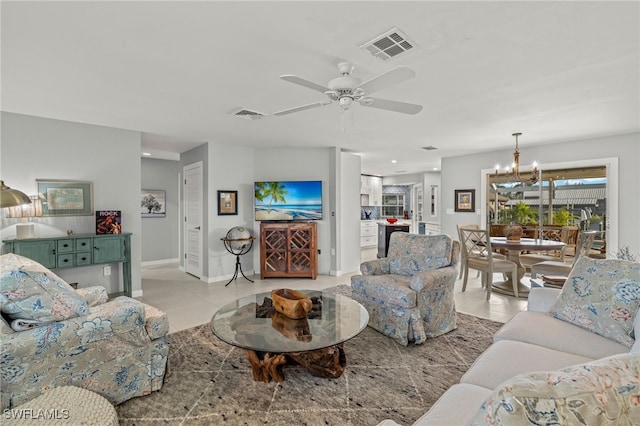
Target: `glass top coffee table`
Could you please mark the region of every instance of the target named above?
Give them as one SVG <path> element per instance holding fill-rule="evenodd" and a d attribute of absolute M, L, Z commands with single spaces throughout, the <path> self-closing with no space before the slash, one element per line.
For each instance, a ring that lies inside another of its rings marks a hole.
<path fill-rule="evenodd" d="M 252 367 L 254 380 L 268 382 L 272 379 L 277 382 L 284 380 L 282 366 L 289 364 L 298 364 L 304 366 L 313 376 L 337 378 L 342 374 L 346 361 L 343 348 L 343 343 L 359 334 L 368 324 L 368 314 L 362 305 L 348 297 L 323 291 L 303 290 L 312 300 L 313 308 L 306 318 L 298 319 L 288 318 L 274 309 L 270 291 L 241 298 L 222 307 L 215 313 L 210 322 L 211 331 L 219 338 L 227 343 L 244 349 Z"/>

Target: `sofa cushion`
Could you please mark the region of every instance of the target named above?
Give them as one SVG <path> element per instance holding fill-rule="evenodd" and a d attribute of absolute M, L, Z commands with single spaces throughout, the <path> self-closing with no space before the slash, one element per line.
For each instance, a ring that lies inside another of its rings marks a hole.
<path fill-rule="evenodd" d="M 476 425 L 495 424 L 586 424 L 591 425 L 636 424 L 640 416 L 640 355 L 624 354 L 598 360 L 589 363 L 573 366 L 560 370 L 519 375 L 501 384 L 486 400 L 476 414 L 472 424 Z"/>
<path fill-rule="evenodd" d="M 511 340 L 524 342 L 578 355 L 593 359 L 629 352 L 629 348 L 623 345 L 574 325 L 551 317 L 544 313 L 527 311 L 520 311 L 509 322 L 502 326 L 494 336 L 494 341 L 505 340 Z"/>
<path fill-rule="evenodd" d="M 484 387 L 494 389 L 504 381 L 514 376 L 530 372 L 552 370 L 589 362 L 593 359 L 536 345 L 515 341 L 503 340 L 495 343 L 479 356 L 467 372 L 463 376 L 459 382 L 473 384 Z"/>
<path fill-rule="evenodd" d="M 424 272 L 448 266 L 451 262 L 453 239 L 447 235 L 439 235 L 429 236 L 417 234 L 409 234 L 405 232 L 393 232 L 390 237 L 390 243 L 387 257 L 389 261 L 390 273 L 408 276 L 412 275 L 417 272 Z"/>
<path fill-rule="evenodd" d="M 470 424 L 475 414 L 485 399 L 491 395 L 492 389 L 486 388 L 471 384 L 463 383 L 451 386 L 433 405 L 428 412 L 418 419 L 412 426 L 428 426 L 461 425 L 466 425 Z"/>
<path fill-rule="evenodd" d="M 556 318 L 576 325 L 620 343 L 630 348 L 634 344 L 633 331 L 634 318 L 640 306 L 640 263 L 612 259 L 608 260 L 593 259 L 586 257 L 581 257 L 576 262 L 568 277 L 558 298 L 551 308 L 549 314 Z"/>
<path fill-rule="evenodd" d="M 31 259 L 15 254 L 7 254 L 0 257 L 0 308 L 9 320 L 23 319 L 46 323 L 63 320 L 87 314 L 88 310 L 88 303 L 77 294 L 73 288 L 63 280 L 46 268 Z"/>

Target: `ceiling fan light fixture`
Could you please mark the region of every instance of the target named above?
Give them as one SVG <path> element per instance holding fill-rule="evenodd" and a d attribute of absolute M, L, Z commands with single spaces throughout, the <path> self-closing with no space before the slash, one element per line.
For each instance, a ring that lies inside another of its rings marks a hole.
<path fill-rule="evenodd" d="M 339 101 L 340 108 L 344 111 L 351 109 L 351 107 L 353 100 L 351 97 L 347 96 L 344 96 L 340 98 Z"/>

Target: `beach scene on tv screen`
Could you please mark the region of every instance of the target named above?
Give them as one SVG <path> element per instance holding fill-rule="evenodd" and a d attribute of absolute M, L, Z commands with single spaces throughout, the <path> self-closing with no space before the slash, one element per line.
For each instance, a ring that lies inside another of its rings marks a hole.
<path fill-rule="evenodd" d="M 322 181 L 273 181 L 271 182 L 256 182 L 254 187 L 255 213 L 255 219 L 259 221 L 280 220 L 322 220 Z"/>

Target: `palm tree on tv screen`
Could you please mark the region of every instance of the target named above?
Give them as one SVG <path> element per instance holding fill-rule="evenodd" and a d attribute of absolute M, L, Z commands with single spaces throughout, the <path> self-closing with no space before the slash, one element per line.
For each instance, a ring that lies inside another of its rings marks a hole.
<path fill-rule="evenodd" d="M 256 185 L 255 194 L 256 199 L 261 201 L 268 197 L 272 197 L 269 201 L 268 209 L 268 213 L 270 213 L 273 202 L 277 202 L 286 203 L 285 195 L 288 195 L 288 192 L 285 187 L 278 182 L 268 182 L 264 183 L 259 183 Z"/>

